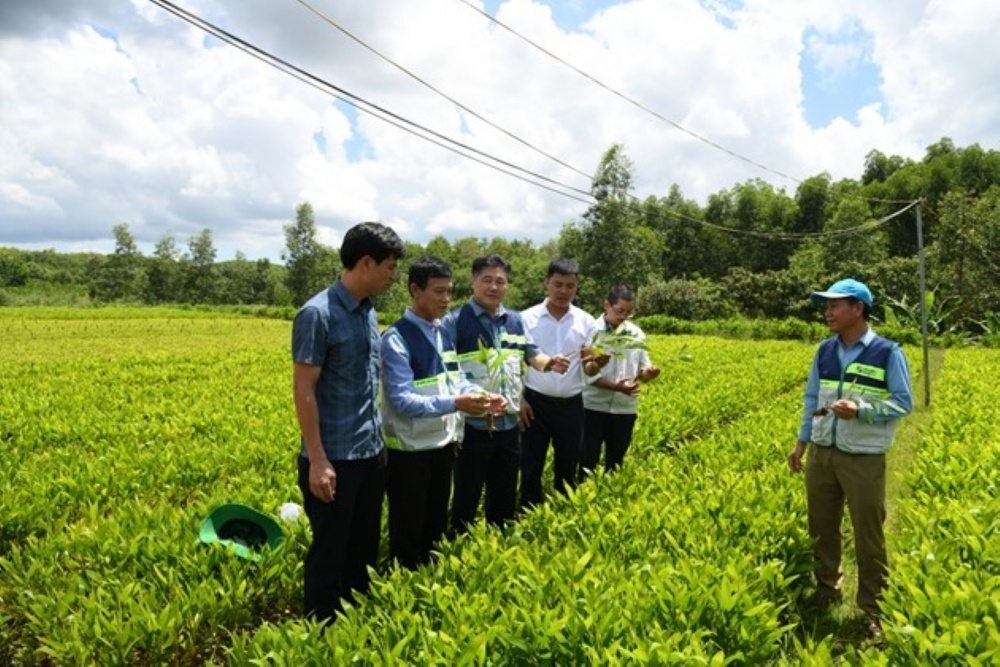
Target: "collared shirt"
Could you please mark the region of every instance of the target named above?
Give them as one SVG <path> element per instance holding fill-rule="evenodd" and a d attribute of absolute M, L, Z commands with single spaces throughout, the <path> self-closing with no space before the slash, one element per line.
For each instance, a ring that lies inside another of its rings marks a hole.
<path fill-rule="evenodd" d="M 410 361 L 410 353 L 401 335 L 391 327 L 383 336 L 381 344 L 382 359 L 387 397 L 400 414 L 412 418 L 438 416 L 456 412 L 455 397 L 460 394 L 482 392 L 481 388 L 469 382 L 464 377 L 447 386 L 451 393 L 447 396 L 429 396 L 416 393 L 414 389 L 414 376 Z M 440 333 L 441 320 L 432 322 L 420 317 L 407 307 L 403 317 L 417 326 L 439 352 L 444 351 L 444 340 Z M 446 349 L 455 349 L 453 343 Z M 455 340 L 449 336 L 448 341 Z"/>
<path fill-rule="evenodd" d="M 315 391 L 322 444 L 328 459 L 335 461 L 367 459 L 379 455 L 384 445 L 381 430 L 381 417 L 377 405 L 380 366 L 379 331 L 375 311 L 369 298 L 358 302 L 339 279 L 331 287 L 313 296 L 298 312 L 292 326 L 292 356 L 294 362 L 322 367 Z M 300 454 L 307 455 L 304 442 Z"/>
<path fill-rule="evenodd" d="M 652 364 L 647 350 L 639 348 L 621 350 L 611 356 L 609 361 L 598 374 L 588 378 L 588 384 L 584 391 L 584 407 L 589 410 L 613 414 L 637 414 L 637 398 L 620 392 L 599 387 L 594 384 L 599 377 L 615 383 L 627 379 L 635 379 L 640 371 Z M 630 321 L 624 321 L 620 328 L 622 332 L 640 340 L 645 340 L 644 332 L 635 324 Z M 603 314 L 597 320 L 598 330 L 612 332 Z"/>
<path fill-rule="evenodd" d="M 907 361 L 898 345 L 889 357 L 886 370 L 887 389 L 890 394 L 889 399 L 903 410 L 905 414 L 910 414 L 913 406 Z M 812 424 L 813 414 L 817 407 L 819 390 L 819 354 L 814 357 L 805 392 L 805 407 L 798 438 L 799 442 L 810 442 L 812 434 Z M 839 336 L 837 342 L 837 354 L 842 369 L 846 369 L 851 362 L 858 358 L 864 349 L 870 345 L 876 334 L 869 327 L 863 336 L 850 347 L 845 347 Z M 899 415 L 887 415 L 875 411 L 870 408 L 860 410 L 856 418 L 874 422 L 896 419 Z"/>
<path fill-rule="evenodd" d="M 477 319 L 486 331 L 490 332 L 494 341 L 500 340 L 499 332 L 505 329 L 508 312 L 501 303 L 498 307 L 496 316 L 491 316 L 473 297 L 469 303 Z M 457 327 L 460 308 L 447 313 L 442 320 L 442 326 L 449 334 L 452 340 L 456 342 L 458 333 Z M 512 429 L 518 426 L 518 415 L 506 413 L 494 418 L 494 425 L 497 430 L 504 431 Z M 528 362 L 539 354 L 539 348 L 534 342 L 529 332 L 525 330 L 526 344 L 524 355 L 524 361 Z M 487 428 L 485 418 L 480 417 L 466 416 L 466 424 L 483 431 Z"/>
<path fill-rule="evenodd" d="M 525 327 L 541 352 L 549 356 L 564 355 L 570 359 L 570 366 L 565 374 L 550 372 L 545 373 L 529 368 L 525 377 L 525 386 L 539 393 L 558 398 L 567 398 L 581 394 L 586 384 L 581 362 L 581 349 L 589 344 L 598 329 L 596 319 L 578 307 L 571 305 L 567 313 L 560 320 L 553 317 L 547 309 L 547 301 L 521 312 Z"/>

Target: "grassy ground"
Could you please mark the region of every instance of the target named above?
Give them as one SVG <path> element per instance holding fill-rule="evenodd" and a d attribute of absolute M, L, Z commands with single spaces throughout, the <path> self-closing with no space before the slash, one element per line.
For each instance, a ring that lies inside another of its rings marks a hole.
<path fill-rule="evenodd" d="M 852 649 L 863 650 L 871 646 L 865 635 L 863 612 L 856 606 L 857 578 L 853 538 L 848 514 L 845 510 L 843 534 L 845 539 L 843 553 L 843 602 L 828 609 L 803 613 L 802 634 L 817 641 L 832 635 L 835 655 L 850 653 Z M 891 578 L 895 528 L 906 501 L 908 490 L 904 479 L 912 458 L 933 418 L 932 407 L 926 407 L 923 375 L 913 379 L 914 411 L 901 422 L 887 460 L 888 467 L 886 497 L 888 515 L 886 525 L 886 536 L 889 552 Z M 945 352 L 939 349 L 930 351 L 929 370 L 932 385 L 944 364 Z"/>

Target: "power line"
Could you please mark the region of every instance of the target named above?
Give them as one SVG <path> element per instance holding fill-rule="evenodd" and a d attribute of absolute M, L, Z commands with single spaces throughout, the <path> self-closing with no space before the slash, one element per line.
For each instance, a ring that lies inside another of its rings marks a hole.
<path fill-rule="evenodd" d="M 880 218 L 851 227 L 835 230 L 816 232 L 790 233 L 780 232 L 769 232 L 760 230 L 744 229 L 713 223 L 681 213 L 675 209 L 667 208 L 665 212 L 681 220 L 723 232 L 769 240 L 780 241 L 800 241 L 804 240 L 845 236 L 870 230 L 886 224 L 920 203 L 923 200 L 916 200 L 908 203 L 905 207 Z M 634 201 L 639 201 L 637 197 L 629 197 Z"/>
<path fill-rule="evenodd" d="M 771 240 L 791 241 L 845 236 L 873 229 L 886 224 L 920 203 L 920 199 L 911 202 L 903 208 L 880 218 L 848 228 L 819 232 L 792 233 L 772 232 L 764 232 L 757 230 L 745 230 L 719 225 L 705 221 L 699 221 L 705 226 L 729 232 Z"/>
<path fill-rule="evenodd" d="M 808 188 L 818 188 L 807 181 L 779 171 L 723 146 L 708 138 L 684 127 L 631 97 L 606 84 L 590 74 L 569 62 L 502 22 L 468 0 L 457 0 L 524 42 L 600 87 L 633 106 L 701 142 L 732 157 L 765 171 Z M 886 200 L 859 196 L 852 193 L 842 193 L 841 196 L 860 199 L 870 202 L 894 204 L 904 204 L 909 200 Z"/>
<path fill-rule="evenodd" d="M 647 107 L 641 103 L 608 85 L 562 58 L 494 17 L 468 0 L 458 0 L 492 22 L 543 53 L 621 99 L 699 141 L 704 143 L 733 157 L 763 170 L 792 181 L 801 183 L 801 180 L 762 164 L 725 147 L 705 137 L 682 126 L 678 123 Z"/>
<path fill-rule="evenodd" d="M 523 181 L 591 206 L 595 201 L 590 193 L 523 168 L 457 141 L 357 96 L 246 41 L 167 0 L 149 0 L 191 25 L 208 33 L 273 67 L 363 112 L 374 116 L 415 136 L 466 158 Z M 773 240 L 799 240 L 847 235 L 877 227 L 897 217 L 920 201 L 914 201 L 904 208 L 878 220 L 839 230 L 801 234 L 746 230 L 713 223 L 688 216 L 671 209 L 666 210 L 674 217 L 725 232 Z M 572 191 L 563 191 L 513 172 L 509 168 Z M 586 198 L 578 197 L 570 192 L 582 193 Z"/>
<path fill-rule="evenodd" d="M 321 11 L 305 0 L 297 0 L 305 8 L 356 43 L 377 56 L 392 66 L 469 114 L 512 139 L 550 160 L 590 180 L 593 176 L 585 172 L 536 146 L 514 133 L 495 123 L 441 90 L 376 49 L 351 32 L 326 13 Z"/>
<path fill-rule="evenodd" d="M 210 34 L 273 67 L 361 111 L 399 128 L 417 137 L 495 170 L 541 188 L 588 205 L 594 203 L 591 193 L 519 166 L 456 140 L 366 100 L 246 41 L 167 0 L 149 0 L 154 4 L 192 25 Z"/>

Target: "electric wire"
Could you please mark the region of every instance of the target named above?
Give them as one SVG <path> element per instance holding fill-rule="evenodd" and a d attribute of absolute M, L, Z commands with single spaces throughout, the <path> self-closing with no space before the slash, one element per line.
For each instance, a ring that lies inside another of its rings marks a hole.
<path fill-rule="evenodd" d="M 494 17 L 468 0 L 457 0 L 482 15 L 492 22 L 546 55 L 624 101 L 664 122 L 695 139 L 729 155 L 763 170 L 794 182 L 802 183 L 800 179 L 776 170 L 727 148 L 699 134 L 684 127 L 678 123 L 647 107 L 636 100 L 608 85 L 562 58 Z"/>
<path fill-rule="evenodd" d="M 149 0 L 154 4 L 171 13 L 193 26 L 216 37 L 267 64 L 361 111 L 399 128 L 417 137 L 495 170 L 541 188 L 588 205 L 593 205 L 595 201 L 592 194 L 513 164 L 443 135 L 370 102 L 282 59 L 246 41 L 167 0 Z M 685 215 L 673 209 L 666 209 L 666 213 L 680 219 L 722 232 L 771 240 L 783 240 L 787 241 L 842 236 L 865 231 L 885 224 L 921 202 L 917 200 L 911 202 L 905 207 L 882 218 L 844 229 L 807 233 L 787 233 L 745 229 L 721 225 Z M 586 198 L 540 183 L 486 161 L 487 159 L 574 192 L 583 194 Z M 475 154 L 471 155 L 460 150 L 455 146 Z M 629 195 L 630 200 L 640 201 L 636 197 Z"/>
<path fill-rule="evenodd" d="M 167 0 L 149 0 L 154 4 L 171 13 L 193 26 L 202 30 L 239 49 L 265 63 L 365 113 L 369 114 L 424 140 L 495 170 L 541 188 L 585 204 L 594 203 L 590 192 L 561 182 L 557 180 L 522 167 L 456 140 L 366 100 L 250 43 Z"/>
<path fill-rule="evenodd" d="M 665 209 L 665 213 L 684 221 L 693 223 L 722 232 L 774 241 L 802 241 L 806 240 L 846 236 L 871 230 L 884 225 L 898 217 L 923 201 L 915 200 L 908 203 L 908 205 L 881 218 L 842 229 L 814 232 L 792 233 L 745 229 L 723 225 L 692 217 L 669 208 Z M 640 201 L 636 198 L 631 197 L 636 201 Z"/>
<path fill-rule="evenodd" d="M 329 15 L 315 7 L 305 0 L 297 0 L 301 5 L 328 24 L 359 45 L 372 53 L 395 68 L 472 116 L 531 150 L 591 181 L 592 175 L 585 172 L 536 146 L 514 133 L 495 123 L 476 111 L 438 88 L 402 65 L 387 56 L 354 34 Z"/>
<path fill-rule="evenodd" d="M 760 169 L 808 188 L 817 188 L 806 180 L 801 179 L 772 168 L 726 147 L 677 123 L 629 96 L 608 85 L 517 31 L 474 4 L 469 0 L 457 0 L 481 15 L 491 22 L 554 60 L 585 78 L 620 99 L 695 139 L 734 158 Z M 865 197 L 851 193 L 842 193 L 838 196 L 860 199 L 871 202 L 893 204 L 905 204 L 909 200 L 889 200 Z"/>

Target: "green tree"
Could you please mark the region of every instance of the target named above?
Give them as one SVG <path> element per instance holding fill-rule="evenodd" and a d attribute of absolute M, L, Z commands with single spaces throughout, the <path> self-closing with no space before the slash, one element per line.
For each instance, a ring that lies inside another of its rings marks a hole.
<path fill-rule="evenodd" d="M 830 189 L 831 179 L 829 175 L 826 173 L 808 178 L 801 182 L 797 189 L 795 198 L 798 214 L 795 224 L 791 231 L 801 234 L 806 233 L 814 233 L 822 231 L 826 221 L 831 200 L 831 194 Z"/>
<path fill-rule="evenodd" d="M 705 214 L 695 202 L 684 198 L 678 186 L 673 184 L 666 198 L 659 199 L 647 198 L 644 208 L 644 226 L 653 230 L 661 240 L 660 276 L 664 279 L 705 277 L 716 279 L 724 275 L 733 242 L 724 233 L 704 223 Z"/>
<path fill-rule="evenodd" d="M 1000 183 L 1000 151 L 991 150 L 985 152 L 977 143 L 959 150 L 959 154 L 957 178 L 960 188 L 975 196 L 983 195 L 992 187 Z"/>
<path fill-rule="evenodd" d="M 237 250 L 233 260 L 222 262 L 217 265 L 219 276 L 217 299 L 219 303 L 232 304 L 249 304 L 256 303 L 253 284 L 256 270 L 255 264 L 249 260 L 243 252 Z"/>
<path fill-rule="evenodd" d="M 722 224 L 744 231 L 738 235 L 739 240 L 732 266 L 741 266 L 755 272 L 783 269 L 787 267 L 789 259 L 795 247 L 795 243 L 781 237 L 797 228 L 798 213 L 795 201 L 784 192 L 775 190 L 773 186 L 759 179 L 734 186 L 731 195 L 733 200 L 730 206 L 731 218 Z"/>
<path fill-rule="evenodd" d="M 188 244 L 189 253 L 184 266 L 184 282 L 187 299 L 192 303 L 215 303 L 219 292 L 219 271 L 215 264 L 217 254 L 210 229 L 206 228 L 199 233 L 191 237 Z"/>
<path fill-rule="evenodd" d="M 27 258 L 21 251 L 9 248 L 0 248 L 0 287 L 14 287 L 26 285 L 30 275 Z"/>
<path fill-rule="evenodd" d="M 255 261 L 250 285 L 251 303 L 260 304 L 276 304 L 276 299 L 278 292 L 277 287 L 281 281 L 280 274 L 276 271 L 277 267 L 273 266 L 269 259 L 262 258 Z"/>
<path fill-rule="evenodd" d="M 886 233 L 881 226 L 862 229 L 857 228 L 873 220 L 865 201 L 855 198 L 842 198 L 839 203 L 833 216 L 823 231 L 831 234 L 822 238 L 824 268 L 831 274 L 857 274 L 860 278 L 873 266 L 885 260 L 888 255 L 888 243 Z"/>
<path fill-rule="evenodd" d="M 933 250 L 936 258 L 942 296 L 956 296 L 961 300 L 960 314 L 973 321 L 981 320 L 988 311 L 1000 312 L 1000 224 L 1000 185 L 995 185 L 979 198 L 963 190 L 950 191 L 939 204 L 939 229 Z"/>
<path fill-rule="evenodd" d="M 146 292 L 146 302 L 151 303 L 157 303 L 174 302 L 182 300 L 181 287 L 181 268 L 178 260 L 180 255 L 174 235 L 167 233 L 156 242 L 152 258 L 149 263 L 148 270 L 148 280 Z"/>
<path fill-rule="evenodd" d="M 866 185 L 884 182 L 894 173 L 905 166 L 908 162 L 904 158 L 894 155 L 890 157 L 880 151 L 873 149 L 865 157 L 864 168 L 861 180 L 862 184 Z"/>
<path fill-rule="evenodd" d="M 303 202 L 296 207 L 296 219 L 294 223 L 283 227 L 286 247 L 281 256 L 287 270 L 285 278 L 286 285 L 295 304 L 302 304 L 325 286 L 331 283 L 339 271 L 339 260 L 335 254 L 319 242 L 317 229 L 313 208 L 309 202 Z"/>
<path fill-rule="evenodd" d="M 578 302 L 593 311 L 611 285 L 621 283 L 637 289 L 654 275 L 662 254 L 662 240 L 652 229 L 643 226 L 642 205 L 631 196 L 633 166 L 621 146 L 616 144 L 605 152 L 592 183 L 591 191 L 596 201 L 584 214 L 580 232 L 578 261 L 582 272 Z"/>
<path fill-rule="evenodd" d="M 116 301 L 137 299 L 144 293 L 146 276 L 144 271 L 142 255 L 138 248 L 127 223 L 121 223 L 113 227 L 112 231 L 115 238 L 115 249 L 113 254 L 101 262 L 92 282 L 90 292 L 91 298 L 103 301 Z"/>

